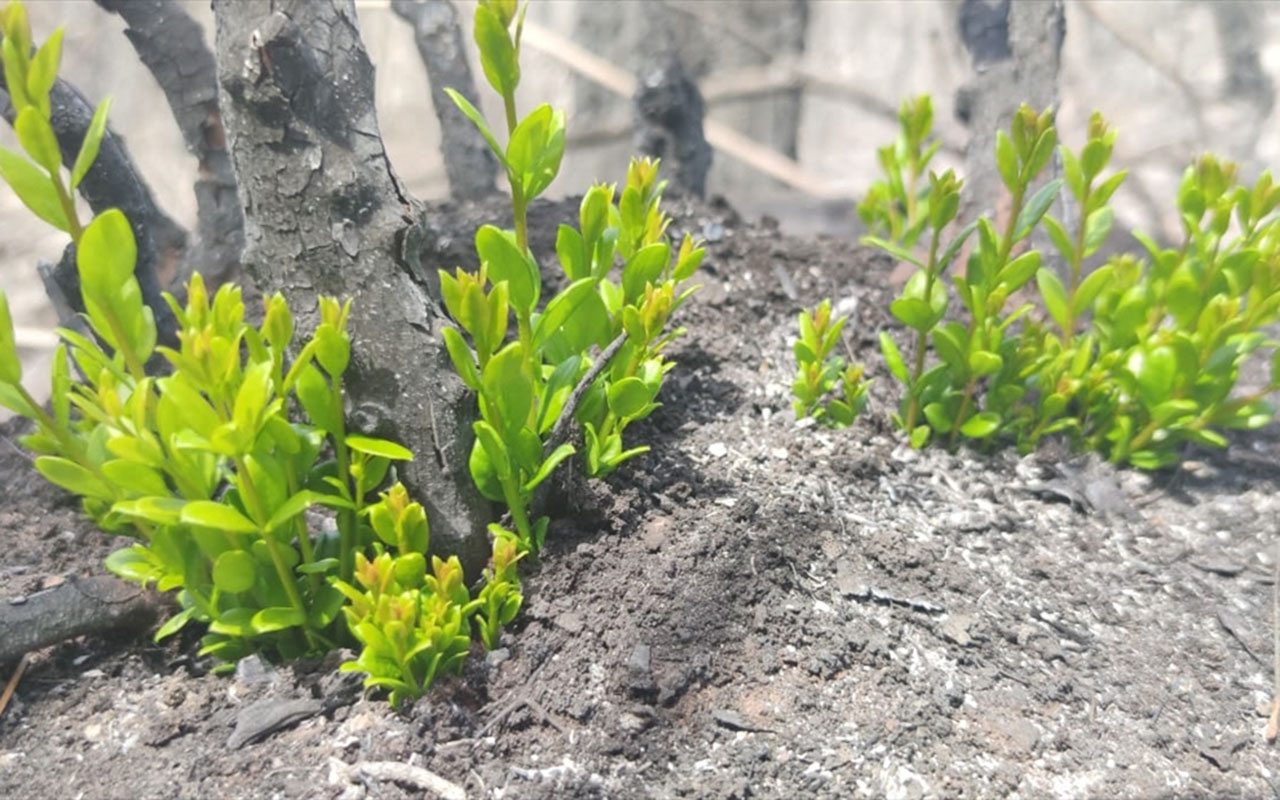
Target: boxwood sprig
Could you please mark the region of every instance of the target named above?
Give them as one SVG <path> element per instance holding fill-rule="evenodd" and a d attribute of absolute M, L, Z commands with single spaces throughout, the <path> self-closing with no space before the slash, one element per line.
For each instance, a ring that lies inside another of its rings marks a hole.
<path fill-rule="evenodd" d="M 1251 185 L 1239 183 L 1235 165 L 1206 155 L 1186 170 L 1176 200 L 1185 235 L 1179 245 L 1168 248 L 1137 232 L 1140 252 L 1117 255 L 1091 269 L 1088 261 L 1102 249 L 1115 223 L 1109 201 L 1125 180 L 1124 171 L 1107 173 L 1116 136 L 1099 114 L 1092 116 L 1083 148 L 1058 147 L 1052 116 L 1023 107 L 1015 114 L 1010 130 L 997 133 L 996 166 L 1008 193 L 1010 211 L 1001 227 L 985 216 L 956 232 L 940 257 L 941 243 L 953 221 L 963 185 L 950 173 L 932 174 L 927 194 L 928 255 L 918 255 L 904 232 L 897 241 L 870 236 L 863 240 L 919 267 L 889 311 L 916 334 L 910 368 L 891 335 L 882 332 L 881 345 L 889 370 L 905 387 L 902 405 L 893 418 L 917 448 L 941 436 L 952 447 L 963 438 L 986 447 L 1010 442 L 1027 451 L 1051 434 L 1065 435 L 1078 447 L 1099 450 L 1114 461 L 1152 469 L 1176 464 L 1182 443 L 1225 446 L 1224 428 L 1257 428 L 1275 417 L 1268 396 L 1280 389 L 1280 353 L 1264 329 L 1280 316 L 1280 192 L 1266 172 Z M 1244 395 L 1232 395 L 1243 364 L 1255 353 L 1269 354 L 1271 374 L 1265 385 Z M 1041 226 L 1063 266 L 1065 281 L 1027 240 Z M 950 288 L 940 279 L 962 245 L 974 233 L 977 239 L 962 274 L 953 274 Z M 1047 212 L 1063 188 L 1074 203 L 1075 222 L 1070 225 Z M 1034 277 L 1037 302 L 1004 308 Z M 1064 177 L 1040 179 L 1056 146 Z M 952 289 L 964 308 L 961 314 L 949 315 Z"/>
<path fill-rule="evenodd" d="M 583 461 L 588 475 L 603 476 L 648 448 L 622 446 L 624 429 L 653 411 L 664 376 L 671 366 L 661 352 L 680 331 L 667 330 L 670 317 L 694 290 L 683 287 L 703 259 L 703 251 L 686 235 L 677 250 L 666 238 L 670 221 L 660 208 L 664 184 L 657 180 L 657 161 L 633 160 L 621 192 L 611 185 L 592 186 L 582 200 L 577 228 L 563 224 L 557 232 L 556 253 L 568 284 L 543 304 L 541 270 L 528 246 L 527 206 L 549 187 L 558 172 L 564 149 L 564 115 L 544 103 L 521 119 L 514 95 L 520 79 L 519 50 L 525 9 L 511 0 L 481 0 L 475 11 L 474 33 L 486 79 L 503 100 L 507 143 L 503 146 L 482 113 L 455 91 L 449 94 L 462 112 L 476 125 L 504 170 L 511 193 L 513 230 L 485 224 L 475 236 L 480 269 L 439 273 L 444 304 L 459 327 L 444 330 L 445 345 L 460 377 L 476 393 L 480 413 L 468 465 L 481 494 L 508 507 L 513 530 L 495 524 L 494 535 L 514 538 L 521 552 L 538 553 L 543 546 L 549 519 L 529 519 L 534 490 L 579 447 L 562 436 L 564 418 L 575 419 L 582 432 Z"/>

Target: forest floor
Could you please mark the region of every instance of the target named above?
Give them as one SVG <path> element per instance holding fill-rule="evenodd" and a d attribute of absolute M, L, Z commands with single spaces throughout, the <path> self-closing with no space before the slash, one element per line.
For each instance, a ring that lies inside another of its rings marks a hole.
<path fill-rule="evenodd" d="M 382 761 L 421 767 L 461 787 L 468 798 L 1260 798 L 1280 795 L 1280 763 L 1262 735 L 1271 686 L 1270 586 L 1280 507 L 1280 436 L 1275 427 L 1234 439 L 1225 452 L 1189 451 L 1183 468 L 1148 476 L 1054 450 L 1031 456 L 909 450 L 885 420 L 898 392 L 877 353 L 876 332 L 886 327 L 891 262 L 841 241 L 788 239 L 770 225 L 744 225 L 725 207 L 683 207 L 677 226 L 709 241 L 703 288 L 679 316 L 689 331 L 676 345 L 661 408 L 631 432 L 652 447 L 556 516 L 542 561 L 525 572 L 526 606 L 498 652 L 473 657 L 466 672 L 400 712 L 357 692 L 335 661 L 276 667 L 251 659 L 229 677 L 214 676 L 194 636 L 153 645 L 149 633 L 82 638 L 34 655 L 0 724 L 0 797 L 145 800 L 153 798 L 430 798 L 408 778 L 390 780 Z M 0 600 L 12 602 L 73 575 L 103 574 L 102 557 L 119 544 L 83 522 L 72 499 L 45 485 L 18 449 L 11 424 L 0 441 Z M 845 338 L 877 379 L 867 414 L 841 433 L 796 425 L 788 399 L 796 312 L 829 294 L 852 319 Z M 470 242 L 477 213 L 446 206 L 438 249 L 443 267 Z M 260 741 L 242 744 L 233 731 L 266 714 L 291 712 L 300 720 Z M 540 208 L 543 218 L 574 216 L 571 205 Z"/>

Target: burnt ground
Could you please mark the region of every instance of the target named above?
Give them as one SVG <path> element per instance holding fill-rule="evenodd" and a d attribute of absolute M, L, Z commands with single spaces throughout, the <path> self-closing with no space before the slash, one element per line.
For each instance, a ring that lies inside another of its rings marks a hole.
<path fill-rule="evenodd" d="M 154 645 L 148 635 L 88 637 L 36 654 L 0 724 L 0 796 L 8 798 L 394 798 L 435 796 L 370 768 L 353 774 L 344 764 L 393 761 L 424 768 L 460 786 L 470 798 L 986 798 L 1262 798 L 1279 794 L 1277 751 L 1263 740 L 1258 707 L 1269 700 L 1271 574 L 1280 500 L 1280 436 L 1274 427 L 1237 438 L 1226 452 L 1189 451 L 1183 469 L 1149 476 L 1050 451 L 1029 457 L 908 450 L 884 420 L 897 393 L 875 350 L 893 264 L 843 242 L 786 239 L 769 226 L 742 226 L 726 208 L 686 209 L 685 225 L 710 241 L 703 290 L 681 313 L 689 332 L 679 343 L 661 409 L 633 432 L 654 449 L 586 492 L 557 516 L 542 563 L 527 571 L 525 609 L 498 653 L 473 659 L 466 673 L 402 712 L 352 691 L 327 662 L 280 667 L 248 662 L 232 678 L 212 675 L 193 638 Z M 70 574 L 96 575 L 113 542 L 78 519 L 71 499 L 44 485 L 14 445 L 11 428 L 0 446 L 0 601 L 31 593 Z M 854 313 L 847 341 L 878 379 L 867 415 L 850 431 L 832 432 L 796 425 L 788 401 L 794 314 L 826 294 Z M 228 746 L 237 723 L 281 707 L 311 714 L 260 742 Z M 441 252 L 468 242 L 476 221 L 464 211 L 444 209 Z"/>

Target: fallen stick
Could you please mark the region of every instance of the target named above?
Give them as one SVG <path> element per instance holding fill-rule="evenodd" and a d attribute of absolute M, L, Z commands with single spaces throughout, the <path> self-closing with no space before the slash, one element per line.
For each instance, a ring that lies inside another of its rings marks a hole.
<path fill-rule="evenodd" d="M 19 661 L 12 676 L 8 682 L 2 694 L 0 694 L 0 717 L 2 715 L 12 697 L 21 678 L 25 670 L 28 660 L 25 654 Z"/>
<path fill-rule="evenodd" d="M 330 761 L 330 784 L 342 782 L 353 783 L 361 779 L 389 781 L 431 792 L 445 800 L 466 800 L 466 793 L 463 787 L 423 768 L 399 762 L 383 761 L 378 762 L 366 761 L 351 765 L 331 756 Z"/>
<path fill-rule="evenodd" d="M 0 664 L 7 663 L 28 653 L 81 635 L 102 633 L 116 629 L 140 630 L 152 624 L 159 615 L 163 601 L 155 594 L 111 576 L 103 575 L 86 578 L 71 577 L 56 587 L 19 599 L 0 600 Z"/>
<path fill-rule="evenodd" d="M 1273 678 L 1274 682 L 1273 701 L 1267 725 L 1264 732 L 1264 736 L 1268 742 L 1274 742 L 1280 732 L 1280 560 L 1276 560 L 1275 569 L 1275 577 L 1273 581 L 1273 618 L 1272 622 L 1273 630 Z M 1276 554 L 1280 556 L 1280 541 L 1276 543 Z"/>

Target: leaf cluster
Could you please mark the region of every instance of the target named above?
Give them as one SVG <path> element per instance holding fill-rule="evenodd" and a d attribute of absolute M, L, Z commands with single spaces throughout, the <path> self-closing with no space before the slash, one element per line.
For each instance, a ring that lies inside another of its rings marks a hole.
<path fill-rule="evenodd" d="M 469 649 L 473 616 L 484 640 L 492 643 L 522 603 L 510 546 L 495 547 L 491 584 L 472 602 L 457 559 L 434 559 L 427 575 L 429 530 L 425 513 L 398 482 L 372 504 L 367 499 L 385 481 L 393 461 L 412 459 L 410 451 L 392 442 L 348 433 L 345 422 L 342 383 L 351 361 L 350 302 L 319 298 L 319 323 L 305 343 L 296 342 L 294 318 L 282 294 L 267 297 L 260 326 L 248 325 L 239 288 L 225 284 L 211 296 L 198 273 L 189 282 L 185 306 L 165 294 L 180 328 L 177 348 L 157 347 L 153 312 L 143 303 L 134 271 L 137 247 L 127 218 L 112 208 L 75 231 L 77 265 L 89 336 L 63 328 L 52 367 L 51 408 L 43 407 L 24 389 L 7 297 L 0 291 L 0 403 L 36 423 L 21 443 L 38 454 L 34 465 L 48 480 L 81 497 L 85 510 L 103 529 L 135 538 L 136 542 L 109 555 L 106 566 L 124 579 L 178 593 L 181 610 L 159 629 L 157 639 L 172 635 L 193 621 L 208 625 L 201 652 L 230 662 L 256 650 L 286 658 L 321 653 L 352 635 L 365 646 L 353 668 L 370 672 L 369 685 L 391 688 L 393 703 L 425 691 L 439 671 L 456 669 Z M 26 31 L 18 5 L 5 9 L 6 46 Z M 337 510 L 336 526 L 311 511 L 319 506 Z M 170 368 L 164 376 L 149 375 L 143 366 L 156 362 Z"/>
<path fill-rule="evenodd" d="M 56 81 L 61 59 L 64 31 L 60 27 L 33 53 L 32 35 L 25 7 L 19 2 L 10 2 L 0 13 L 0 56 L 10 100 L 16 113 L 13 126 L 23 153 L 0 147 L 0 175 L 20 199 L 36 216 L 79 241 L 81 228 L 72 194 L 95 160 L 105 131 L 110 97 L 98 105 L 69 174 L 64 176 L 62 154 L 51 124 L 50 92 Z"/>
<path fill-rule="evenodd" d="M 1116 135 L 1096 113 L 1091 120 L 1085 145 L 1078 151 L 1059 145 L 1051 114 L 1022 107 L 996 141 L 996 165 L 1008 195 L 1010 211 L 1002 226 L 985 216 L 954 232 L 945 250 L 941 245 L 955 218 L 963 185 L 951 172 L 930 175 L 927 255 L 902 242 L 870 237 L 864 240 L 918 267 L 889 309 L 915 336 L 909 362 L 888 332 L 880 335 L 888 369 L 906 389 L 894 421 L 917 448 L 940 437 L 953 447 L 962 438 L 989 447 L 1009 442 L 1029 451 L 1046 435 L 1063 434 L 1077 447 L 1101 451 L 1114 461 L 1152 469 L 1176 464 L 1181 443 L 1226 445 L 1220 429 L 1259 427 L 1275 415 L 1265 397 L 1280 388 L 1280 356 L 1263 329 L 1280 315 L 1280 192 L 1266 172 L 1251 186 L 1238 183 L 1235 166 L 1206 155 L 1186 171 L 1177 198 L 1185 239 L 1168 249 L 1137 233 L 1142 252 L 1115 256 L 1090 270 L 1088 261 L 1104 246 L 1115 221 L 1109 200 L 1124 181 L 1125 172 L 1106 173 Z M 1252 353 L 1271 351 L 1272 379 L 1260 391 L 1232 396 L 1242 365 Z M 1072 225 L 1047 212 L 1064 192 L 1063 208 L 1076 214 Z M 1061 158 L 1063 179 L 1042 177 L 1055 149 Z M 1043 230 L 1055 253 L 1047 257 L 1031 242 L 1035 230 Z M 944 276 L 967 244 L 970 250 L 963 271 Z M 1065 279 L 1049 263 L 1060 260 Z"/>
<path fill-rule="evenodd" d="M 477 395 L 480 414 L 468 465 L 482 494 L 509 507 L 514 532 L 494 525 L 495 536 L 515 538 L 521 552 L 537 553 L 543 545 L 548 519 L 528 520 L 528 509 L 535 489 L 578 448 L 556 436 L 563 415 L 570 414 L 583 431 L 583 458 L 588 475 L 603 476 L 647 447 L 623 448 L 623 429 L 654 411 L 664 376 L 671 366 L 660 353 L 680 331 L 666 331 L 669 318 L 694 290 L 681 288 L 700 265 L 704 251 L 688 236 L 674 249 L 666 235 L 670 220 L 659 207 L 665 184 L 657 180 L 657 162 L 633 160 L 621 193 L 613 185 L 594 185 L 581 202 L 578 226 L 560 225 L 555 251 L 568 283 L 557 295 L 542 303 L 542 272 L 527 243 L 527 205 L 550 185 L 557 174 L 564 147 L 564 114 L 543 104 L 522 119 L 517 118 L 514 93 L 519 80 L 518 52 L 524 8 L 517 11 L 514 3 L 481 1 L 475 12 L 475 36 L 487 80 L 503 98 L 507 119 L 508 144 L 503 148 L 482 114 L 456 92 L 450 93 L 458 107 L 476 125 L 505 169 L 511 192 L 514 230 L 484 225 L 474 237 L 480 269 L 440 273 L 443 302 L 460 329 L 445 328 L 444 341 L 458 375 Z M 613 355 L 606 365 L 595 363 L 605 352 Z"/>
<path fill-rule="evenodd" d="M 396 484 L 369 508 L 369 517 L 378 538 L 372 560 L 357 552 L 353 583 L 333 576 L 331 584 L 347 598 L 343 611 L 350 632 L 363 646 L 357 659 L 343 663 L 341 670 L 366 672 L 365 686 L 387 688 L 393 707 L 427 692 L 438 675 L 459 672 L 471 646 L 472 618 L 487 645 L 495 648 L 499 629 L 514 617 L 522 601 L 518 581 L 512 573 L 499 579 L 491 570 L 478 598 L 473 600 L 463 578 L 463 569 L 456 556 L 445 560 L 433 555 L 428 573 L 426 557 L 429 543 L 429 526 L 421 504 L 411 502 L 402 486 Z M 495 545 L 493 564 L 509 565 L 512 543 L 501 539 Z"/>
<path fill-rule="evenodd" d="M 877 150 L 877 157 L 884 176 L 872 184 L 856 210 L 872 235 L 899 243 L 909 248 L 914 246 L 928 223 L 930 193 L 922 181 L 927 174 L 928 166 L 940 148 L 940 142 L 930 139 L 933 120 L 932 102 L 930 95 L 922 95 L 904 101 L 898 113 L 899 135 L 893 142 Z"/>
<path fill-rule="evenodd" d="M 871 382 L 863 379 L 864 365 L 845 364 L 843 357 L 833 354 L 848 317 L 832 317 L 831 301 L 827 299 L 811 310 L 801 311 L 798 320 L 800 335 L 793 348 L 797 366 L 797 375 L 792 384 L 793 404 L 797 419 L 811 417 L 830 427 L 841 428 L 851 425 L 865 407 Z"/>

